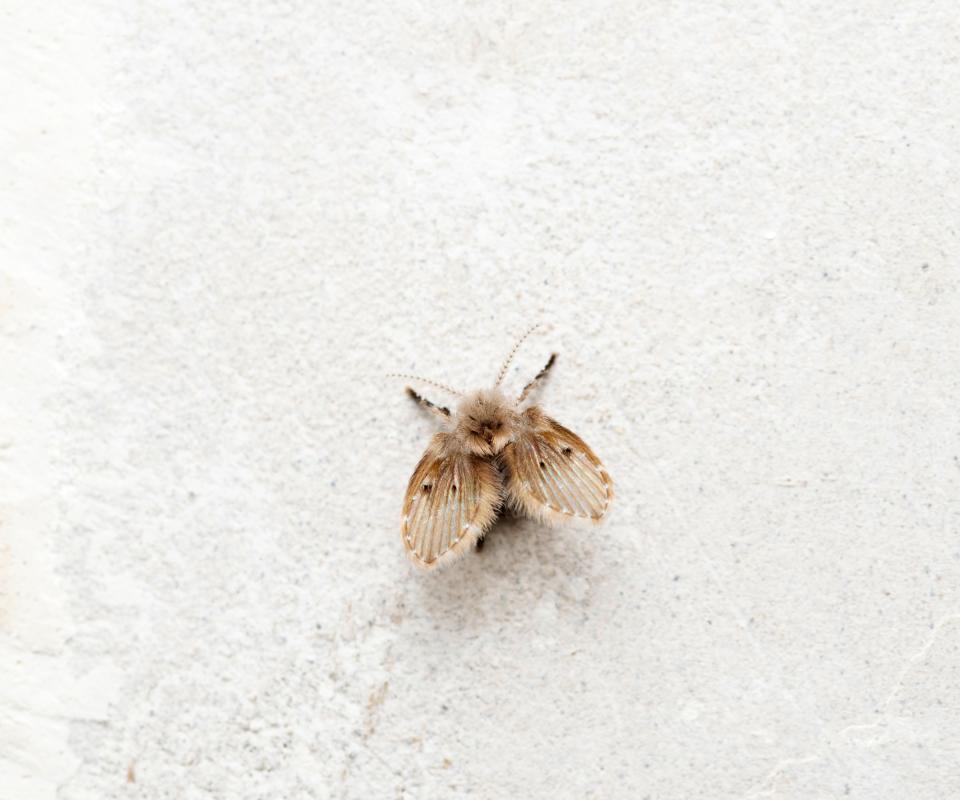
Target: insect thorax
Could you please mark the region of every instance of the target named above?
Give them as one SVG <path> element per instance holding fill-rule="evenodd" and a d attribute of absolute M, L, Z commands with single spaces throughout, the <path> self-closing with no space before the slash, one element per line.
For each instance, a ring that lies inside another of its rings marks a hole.
<path fill-rule="evenodd" d="M 474 392 L 465 397 L 458 408 L 457 417 L 457 433 L 467 450 L 477 455 L 491 455 L 500 452 L 509 441 L 513 432 L 515 414 L 512 405 L 498 388 Z"/>

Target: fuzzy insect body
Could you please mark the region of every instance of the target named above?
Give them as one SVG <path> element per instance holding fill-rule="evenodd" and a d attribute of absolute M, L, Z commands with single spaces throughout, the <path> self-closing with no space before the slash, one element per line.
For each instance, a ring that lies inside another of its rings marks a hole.
<path fill-rule="evenodd" d="M 406 552 L 416 565 L 429 570 L 455 559 L 476 544 L 496 519 L 505 502 L 518 512 L 552 525 L 581 520 L 598 524 L 605 516 L 613 496 L 612 481 L 599 459 L 581 438 L 545 414 L 537 405 L 524 406 L 528 394 L 541 382 L 555 362 L 556 353 L 516 399 L 510 398 L 498 387 L 520 342 L 503 365 L 495 387 L 465 395 L 454 413 L 423 398 L 408 386 L 408 395 L 449 424 L 447 430 L 435 433 L 410 480 L 403 503 L 401 533 Z"/>

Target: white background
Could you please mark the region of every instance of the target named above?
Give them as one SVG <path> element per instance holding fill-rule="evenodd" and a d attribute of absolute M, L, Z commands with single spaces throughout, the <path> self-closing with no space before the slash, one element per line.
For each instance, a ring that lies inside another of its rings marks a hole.
<path fill-rule="evenodd" d="M 960 51 L 954 2 L 779 3 L 488 2 L 11 3 L 2 7 L 3 173 L 0 225 L 0 798 L 166 798 L 938 798 L 960 796 L 960 494 L 958 213 L 960 209 Z M 470 389 L 490 382 L 515 335 L 539 319 L 549 330 L 528 340 L 506 382 L 516 391 L 555 348 L 560 354 L 542 405 L 592 444 L 616 482 L 618 496 L 606 526 L 582 532 L 507 520 L 482 552 L 438 574 L 420 575 L 404 560 L 397 526 L 404 485 L 434 427 L 385 372 L 415 372 Z"/>

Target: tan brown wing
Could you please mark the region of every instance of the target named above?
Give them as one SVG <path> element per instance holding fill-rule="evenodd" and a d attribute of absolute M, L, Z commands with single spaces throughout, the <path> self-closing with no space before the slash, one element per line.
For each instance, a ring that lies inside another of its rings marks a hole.
<path fill-rule="evenodd" d="M 522 413 L 514 440 L 504 448 L 502 457 L 507 473 L 506 490 L 512 505 L 519 511 L 536 519 L 557 523 L 579 519 L 599 522 L 605 515 L 613 496 L 612 481 L 601 462 L 583 440 L 534 406 Z"/>
<path fill-rule="evenodd" d="M 501 497 L 501 483 L 498 471 L 489 460 L 450 448 L 450 434 L 436 433 L 408 483 L 403 506 L 402 529 L 403 543 L 412 561 L 419 567 L 430 569 L 451 560 L 468 549 L 495 520 Z"/>

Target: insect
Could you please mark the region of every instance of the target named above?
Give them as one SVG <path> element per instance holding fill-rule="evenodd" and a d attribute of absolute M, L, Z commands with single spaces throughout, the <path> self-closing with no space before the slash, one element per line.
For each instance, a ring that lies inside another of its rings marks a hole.
<path fill-rule="evenodd" d="M 403 502 L 401 532 L 406 553 L 419 568 L 432 569 L 452 561 L 475 545 L 481 546 L 483 537 L 507 502 L 516 511 L 540 521 L 555 524 L 579 520 L 599 523 L 606 514 L 613 496 L 612 480 L 598 458 L 580 437 L 548 416 L 538 405 L 526 405 L 528 397 L 540 385 L 557 360 L 556 352 L 516 398 L 510 398 L 499 387 L 515 354 L 534 327 L 517 341 L 501 368 L 494 387 L 465 394 L 454 412 L 427 399 L 408 386 L 407 395 L 443 421 L 446 429 L 435 434 L 411 476 Z M 401 375 L 428 383 L 456 395 L 462 394 L 442 384 Z"/>

